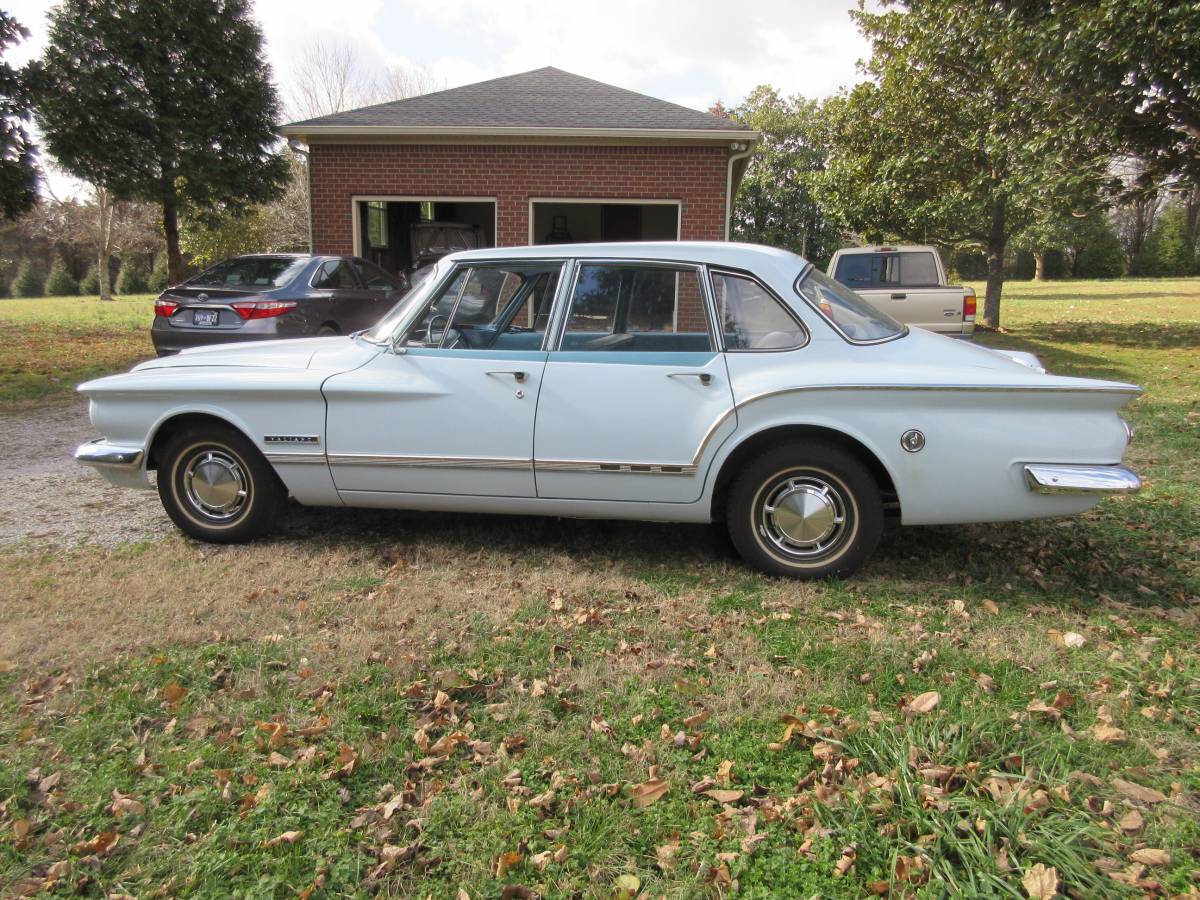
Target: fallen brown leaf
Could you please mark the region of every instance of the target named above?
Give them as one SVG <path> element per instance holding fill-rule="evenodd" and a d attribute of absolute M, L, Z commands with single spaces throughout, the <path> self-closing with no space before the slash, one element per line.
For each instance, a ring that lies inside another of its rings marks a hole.
<path fill-rule="evenodd" d="M 1131 853 L 1129 857 L 1132 862 L 1138 863 L 1149 866 L 1163 866 L 1170 865 L 1171 861 L 1171 856 L 1169 852 L 1165 850 L 1152 848 L 1142 848 Z"/>
<path fill-rule="evenodd" d="M 635 806 L 641 808 L 648 806 L 662 798 L 669 788 L 669 783 L 662 779 L 651 779 L 643 783 L 635 786 L 630 790 L 630 796 Z"/>
<path fill-rule="evenodd" d="M 914 697 L 904 706 L 902 711 L 907 715 L 914 715 L 927 714 L 937 707 L 940 701 L 940 694 L 936 691 L 928 691 Z"/>
<path fill-rule="evenodd" d="M 293 830 L 284 832 L 276 837 L 263 842 L 262 847 L 273 847 L 285 844 L 293 844 L 303 838 L 304 834 L 303 830 Z"/>
<path fill-rule="evenodd" d="M 1037 863 L 1027 870 L 1023 876 L 1021 882 L 1030 900 L 1050 900 L 1057 894 L 1058 878 L 1055 867 L 1047 867 L 1041 863 Z"/>

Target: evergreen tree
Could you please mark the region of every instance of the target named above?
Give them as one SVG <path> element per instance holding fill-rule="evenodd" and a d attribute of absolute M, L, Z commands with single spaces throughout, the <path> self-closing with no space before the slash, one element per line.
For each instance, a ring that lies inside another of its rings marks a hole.
<path fill-rule="evenodd" d="M 150 292 L 159 293 L 166 289 L 169 285 L 167 255 L 165 251 L 156 255 L 153 266 L 147 280 L 147 287 Z"/>
<path fill-rule="evenodd" d="M 96 266 L 92 265 L 88 269 L 80 283 L 79 290 L 81 294 L 86 296 L 99 295 L 100 286 L 98 272 Z"/>
<path fill-rule="evenodd" d="M 133 256 L 123 261 L 116 280 L 115 289 L 117 294 L 122 295 L 142 294 L 148 292 L 148 270 L 143 260 L 137 256 Z"/>
<path fill-rule="evenodd" d="M 56 255 L 44 285 L 44 296 L 77 296 L 80 292 L 80 287 L 62 257 Z"/>
<path fill-rule="evenodd" d="M 1148 238 L 1138 263 L 1138 272 L 1143 275 L 1165 277 L 1181 277 L 1193 274 L 1196 263 L 1196 252 L 1188 230 L 1186 214 L 1183 204 L 1173 200 L 1159 216 Z"/>
<path fill-rule="evenodd" d="M 23 75 L 6 62 L 0 60 L 0 216 L 12 218 L 31 209 L 36 199 L 37 171 L 34 156 L 35 149 L 25 129 L 30 118 L 30 98 Z M 29 32 L 7 13 L 0 11 L 0 56 L 11 46 L 28 36 Z"/>
<path fill-rule="evenodd" d="M 49 41 L 35 78 L 39 118 L 48 148 L 66 171 L 109 190 L 117 199 L 140 199 L 161 205 L 170 282 L 178 281 L 183 273 L 178 231 L 180 210 L 228 209 L 270 200 L 279 194 L 287 177 L 287 163 L 275 149 L 279 105 L 262 52 L 262 33 L 252 16 L 250 0 L 65 0 L 50 11 Z"/>
<path fill-rule="evenodd" d="M 26 258 L 21 261 L 11 285 L 10 292 L 12 296 L 24 298 L 42 296 L 45 277 L 31 259 Z"/>

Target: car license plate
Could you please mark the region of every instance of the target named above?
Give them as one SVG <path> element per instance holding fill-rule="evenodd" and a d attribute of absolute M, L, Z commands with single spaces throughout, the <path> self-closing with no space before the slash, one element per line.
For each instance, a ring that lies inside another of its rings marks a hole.
<path fill-rule="evenodd" d="M 215 310 L 193 310 L 193 325 L 198 326 L 214 326 L 218 325 L 219 311 Z"/>

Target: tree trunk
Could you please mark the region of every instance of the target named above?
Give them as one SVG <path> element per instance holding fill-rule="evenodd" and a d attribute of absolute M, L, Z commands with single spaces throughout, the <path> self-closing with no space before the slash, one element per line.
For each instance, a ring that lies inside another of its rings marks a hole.
<path fill-rule="evenodd" d="M 1046 281 L 1045 269 L 1046 257 L 1046 250 L 1038 250 L 1033 253 L 1035 264 L 1035 270 L 1034 279 L 1037 281 Z"/>
<path fill-rule="evenodd" d="M 167 263 L 168 270 L 167 275 L 168 285 L 175 285 L 183 281 L 183 266 L 179 238 L 178 215 L 177 199 L 172 195 L 163 201 L 163 225 L 166 241 Z"/>
<path fill-rule="evenodd" d="M 987 275 L 983 320 L 985 326 L 996 329 L 1000 328 L 1000 307 L 1001 295 L 1004 279 L 1004 258 L 1008 236 L 1006 229 L 1006 212 L 1004 200 L 998 200 L 992 209 L 992 220 L 986 245 Z"/>
<path fill-rule="evenodd" d="M 112 228 L 115 203 L 106 189 L 97 189 L 96 194 L 99 217 L 99 233 L 97 243 L 97 273 L 99 297 L 101 301 L 110 301 L 114 299 L 111 291 L 110 276 L 110 264 L 112 245 Z"/>

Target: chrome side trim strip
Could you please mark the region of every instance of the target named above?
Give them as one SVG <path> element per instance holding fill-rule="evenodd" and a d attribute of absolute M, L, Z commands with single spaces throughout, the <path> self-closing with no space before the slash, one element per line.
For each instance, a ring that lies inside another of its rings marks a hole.
<path fill-rule="evenodd" d="M 1120 465 L 1027 464 L 1023 467 L 1027 484 L 1032 492 L 1044 494 L 1115 494 L 1136 492 L 1142 487 L 1141 479 L 1134 472 Z"/>
<path fill-rule="evenodd" d="M 336 454 L 330 453 L 327 457 L 330 465 L 357 466 L 378 466 L 432 468 L 484 468 L 512 470 L 530 470 L 533 466 L 532 459 L 510 458 L 484 458 L 433 456 L 419 456 L 351 453 Z"/>
<path fill-rule="evenodd" d="M 263 453 L 268 462 L 276 464 L 319 464 L 324 465 L 327 461 L 324 453 L 317 453 L 298 451 L 272 451 Z"/>
<path fill-rule="evenodd" d="M 142 448 L 133 446 L 112 444 L 101 437 L 80 445 L 74 452 L 74 457 L 77 461 L 94 466 L 116 467 L 134 469 L 140 465 L 143 454 Z"/>
<path fill-rule="evenodd" d="M 540 472 L 570 472 L 616 474 L 645 474 L 694 476 L 697 472 L 697 466 L 692 464 L 672 464 L 593 461 L 559 460 L 546 460 L 536 459 L 535 469 Z"/>

